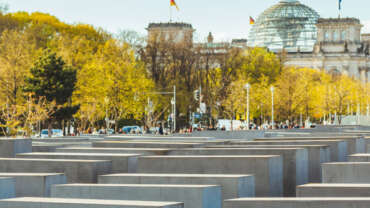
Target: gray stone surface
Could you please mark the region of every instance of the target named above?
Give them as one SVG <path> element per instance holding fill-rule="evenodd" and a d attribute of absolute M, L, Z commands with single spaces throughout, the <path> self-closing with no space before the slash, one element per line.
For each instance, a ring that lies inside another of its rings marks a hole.
<path fill-rule="evenodd" d="M 61 148 L 65 147 L 64 145 L 56 144 L 45 144 L 39 143 L 41 144 L 32 144 L 32 152 L 55 152 L 57 148 Z"/>
<path fill-rule="evenodd" d="M 143 184 L 69 184 L 67 185 L 57 185 L 52 188 L 51 196 L 61 198 L 72 198 L 95 199 L 131 200 L 146 201 L 176 201 L 184 203 L 184 208 L 222 208 L 221 188 L 220 186 L 208 185 L 163 185 L 149 184 L 151 185 Z"/>
<path fill-rule="evenodd" d="M 67 177 L 67 181 L 70 183 L 92 183 L 97 182 L 97 176 L 111 173 L 112 163 L 111 161 L 97 160 L 72 160 L 50 159 L 36 159 L 14 158 L 0 158 L 0 172 L 11 172 L 22 173 L 26 172 L 33 173 L 38 173 L 42 172 L 51 173 L 64 173 Z"/>
<path fill-rule="evenodd" d="M 252 174 L 255 176 L 256 192 L 256 196 L 283 196 L 283 160 L 281 156 L 275 155 L 267 155 L 263 156 L 259 155 L 247 156 L 230 156 L 228 155 L 224 156 L 218 155 L 220 156 L 150 156 L 140 157 L 138 160 L 138 173 L 167 173 L 190 174 L 238 174 L 247 175 Z"/>
<path fill-rule="evenodd" d="M 370 154 L 352 154 L 354 155 L 349 155 L 348 158 L 349 162 L 370 162 Z"/>
<path fill-rule="evenodd" d="M 183 203 L 177 202 L 161 202 L 139 201 L 135 201 L 113 200 L 97 200 L 81 199 L 59 198 L 38 198 L 27 197 L 23 198 L 19 198 L 0 200 L 0 207 L 3 208 L 184 208 Z"/>
<path fill-rule="evenodd" d="M 12 198 L 16 197 L 15 190 L 15 179 L 10 177 L 0 177 L 0 199 L 3 199 Z"/>
<path fill-rule="evenodd" d="M 56 143 L 74 143 L 85 142 L 89 142 L 90 140 L 89 138 L 71 137 L 63 137 L 59 138 L 44 138 L 32 139 L 33 142 L 39 142 Z"/>
<path fill-rule="evenodd" d="M 192 132 L 192 136 L 198 137 L 202 137 L 206 136 L 215 138 L 220 139 L 252 139 L 258 137 L 263 137 L 265 132 L 266 131 L 256 131 L 252 130 L 252 131 L 245 130 L 243 131 L 194 131 Z"/>
<path fill-rule="evenodd" d="M 55 143 L 50 142 L 46 143 L 40 142 L 33 142 L 32 145 L 32 152 L 55 152 L 57 148 L 75 147 L 79 147 L 83 148 L 86 147 L 90 147 L 92 146 L 91 142 L 74 142 L 70 143 L 54 142 Z"/>
<path fill-rule="evenodd" d="M 330 155 L 331 161 L 336 162 L 343 162 L 347 161 L 347 156 L 348 152 L 347 149 L 348 143 L 347 141 L 339 140 L 284 140 L 276 139 L 263 141 L 263 139 L 261 139 L 256 141 L 250 142 L 237 142 L 233 144 L 238 146 L 249 145 L 328 145 L 330 148 Z"/>
<path fill-rule="evenodd" d="M 273 140 L 277 139 L 282 140 L 343 140 L 348 142 L 347 150 L 348 154 L 364 153 L 366 152 L 365 141 L 364 137 L 362 136 L 341 136 L 335 135 L 337 136 L 316 137 L 299 137 L 279 138 L 269 138 L 269 140 Z M 265 140 L 267 139 L 263 139 L 261 140 Z M 258 139 L 258 140 L 262 141 L 259 139 Z"/>
<path fill-rule="evenodd" d="M 84 147 L 70 147 L 68 148 L 62 148 L 56 149 L 56 152 L 67 152 L 88 153 L 111 153 L 130 154 L 151 155 L 166 155 L 169 150 L 169 149 L 149 148 L 112 148 Z"/>
<path fill-rule="evenodd" d="M 323 164 L 322 170 L 323 172 L 323 183 L 370 183 L 370 162 L 349 162 L 345 163 L 327 163 Z"/>
<path fill-rule="evenodd" d="M 325 145 L 243 145 L 237 147 L 240 148 L 268 148 L 272 149 L 277 148 L 300 148 L 307 149 L 308 153 L 308 181 L 312 183 L 321 183 L 322 181 L 322 177 L 321 164 L 331 162 L 330 157 L 330 147 Z M 220 147 L 224 148 L 234 148 L 238 146 L 236 146 L 225 145 Z M 218 146 L 213 146 L 216 147 Z"/>
<path fill-rule="evenodd" d="M 170 151 L 169 155 L 281 155 L 283 158 L 283 176 L 284 196 L 295 196 L 296 186 L 299 185 L 308 183 L 308 150 L 301 148 L 237 148 L 194 148 L 192 149 L 182 149 Z"/>
<path fill-rule="evenodd" d="M 241 199 L 226 200 L 223 207 L 226 208 L 368 208 L 370 203 L 370 198 L 239 198 Z"/>
<path fill-rule="evenodd" d="M 297 187 L 297 197 L 370 197 L 370 184 L 305 184 L 307 185 L 302 185 Z"/>
<path fill-rule="evenodd" d="M 132 139 L 128 139 L 125 137 L 109 137 L 104 140 L 105 141 L 121 141 L 140 142 L 155 142 L 178 143 L 201 143 L 209 145 L 225 145 L 230 143 L 232 141 L 230 140 L 210 139 L 199 139 L 190 137 L 186 138 L 169 137 L 160 139 L 155 137 L 148 138 Z"/>
<path fill-rule="evenodd" d="M 31 139 L 24 139 L 4 138 L 0 138 L 0 157 L 15 157 L 16 154 L 21 153 L 32 152 L 32 143 Z"/>
<path fill-rule="evenodd" d="M 213 141 L 216 139 L 215 138 L 207 136 L 201 137 L 197 137 L 189 135 L 184 135 L 180 136 L 176 135 L 172 136 L 158 135 L 154 135 L 148 134 L 150 135 L 114 135 L 106 136 L 105 135 L 104 140 L 113 140 L 120 141 L 124 140 L 128 141 L 133 140 L 133 141 L 152 140 L 158 140 L 162 141 L 171 140 L 187 140 L 192 141 L 190 140 L 205 141 Z"/>
<path fill-rule="evenodd" d="M 200 174 L 113 174 L 111 175 L 107 175 L 99 176 L 98 182 L 102 184 L 191 184 L 214 185 L 220 185 L 222 189 L 222 199 L 229 199 L 245 197 L 255 197 L 255 183 L 254 176 L 250 175 L 222 175 Z"/>
<path fill-rule="evenodd" d="M 98 142 L 93 142 L 92 146 L 95 147 L 100 147 L 121 148 L 188 148 L 201 147 L 205 145 L 202 143 L 190 143 L 170 142 L 150 142 L 130 141 L 100 141 Z"/>
<path fill-rule="evenodd" d="M 0 177 L 11 177 L 15 179 L 15 189 L 16 197 L 50 197 L 50 192 L 51 186 L 55 184 L 63 184 L 67 183 L 67 179 L 64 174 L 56 173 L 0 173 Z"/>
<path fill-rule="evenodd" d="M 33 152 L 35 153 L 30 153 L 18 154 L 16 158 L 31 158 L 54 159 L 68 159 L 91 160 L 107 160 L 112 161 L 112 173 L 132 173 L 136 172 L 137 166 L 137 158 L 141 155 L 135 154 L 117 154 L 95 153 L 65 153 L 61 152 L 49 153 L 39 153 Z"/>

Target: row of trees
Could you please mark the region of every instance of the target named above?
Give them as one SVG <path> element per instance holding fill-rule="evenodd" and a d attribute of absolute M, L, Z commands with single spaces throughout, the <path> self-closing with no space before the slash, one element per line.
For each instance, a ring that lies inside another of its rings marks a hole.
<path fill-rule="evenodd" d="M 272 98 L 271 85 L 275 88 L 274 94 L 275 100 L 274 106 L 276 119 L 278 121 L 287 121 L 298 123 L 302 118 L 317 122 L 329 120 L 330 115 L 338 115 L 339 122 L 341 122 L 342 116 L 360 113 L 361 115 L 365 115 L 369 113 L 369 103 L 368 94 L 370 86 L 357 80 L 344 75 L 334 74 L 329 74 L 322 70 L 303 68 L 285 67 L 277 78 L 276 82 L 269 84 L 266 78 L 262 78 L 259 82 L 252 84 L 250 91 L 251 107 L 251 120 L 256 119 L 261 123 L 268 121 L 271 117 Z M 228 101 L 225 107 L 237 117 L 246 119 L 246 90 L 243 86 L 250 81 L 241 79 L 233 83 L 228 99 Z"/>
<path fill-rule="evenodd" d="M 127 118 L 141 121 L 149 92 L 154 86 L 146 71 L 145 64 L 135 56 L 135 52 L 130 45 L 113 37 L 100 29 L 96 29 L 89 25 L 80 24 L 68 25 L 47 14 L 18 12 L 14 13 L 0 14 L 0 111 L 2 132 L 7 135 L 13 135 L 20 131 L 29 133 L 37 127 L 44 128 L 54 126 L 58 128 L 69 127 L 74 123 L 75 128 L 87 129 L 89 127 L 98 127 L 105 118 L 116 121 Z"/>
<path fill-rule="evenodd" d="M 171 96 L 160 94 L 172 90 L 175 84 L 177 91 L 177 118 L 179 127 L 188 126 L 191 112 L 196 112 L 200 102 L 193 97 L 194 90 L 202 86 L 202 100 L 206 105 L 211 124 L 219 118 L 246 119 L 246 91 L 244 87 L 246 83 L 251 83 L 251 119 L 259 118 L 261 123 L 271 117 L 271 97 L 270 86 L 276 86 L 276 116 L 279 121 L 294 121 L 301 115 L 318 120 L 329 114 L 343 115 L 354 109 L 360 104 L 362 111 L 368 103 L 367 91 L 368 87 L 349 77 L 338 75 L 331 75 L 319 70 L 283 67 L 284 54 L 277 55 L 260 48 L 241 49 L 225 45 L 221 50 L 207 47 L 203 45 L 193 45 L 188 42 L 177 42 L 157 37 L 146 41 L 135 32 L 125 31 L 116 36 L 84 24 L 68 25 L 47 14 L 18 12 L 0 14 L 0 107 L 1 126 L 5 134 L 14 134 L 19 128 L 31 134 L 32 129 L 56 126 L 60 128 L 73 126 L 82 130 L 113 125 L 116 130 L 123 125 L 135 123 L 151 127 L 168 118 L 171 112 Z"/>

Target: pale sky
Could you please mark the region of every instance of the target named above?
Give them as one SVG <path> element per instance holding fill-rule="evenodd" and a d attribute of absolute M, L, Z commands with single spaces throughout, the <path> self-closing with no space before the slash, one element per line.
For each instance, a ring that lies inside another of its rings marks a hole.
<path fill-rule="evenodd" d="M 31 12 L 38 11 L 51 14 L 68 23 L 85 23 L 100 27 L 109 32 L 116 33 L 120 30 L 125 29 L 135 30 L 144 35 L 147 33 L 145 29 L 150 22 L 168 22 L 170 17 L 169 6 L 170 0 L 0 0 L 0 2 L 9 4 L 9 12 L 20 11 L 24 11 Z M 210 31 L 214 34 L 216 40 L 221 41 L 228 41 L 234 38 L 247 38 L 251 27 L 249 24 L 249 16 L 255 18 L 266 9 L 280 0 L 175 0 L 180 8 L 179 12 L 172 8 L 173 20 L 176 21 L 191 23 L 196 30 L 195 39 L 202 42 Z M 358 17 L 365 26 L 363 32 L 370 32 L 370 0 L 343 0 L 342 7 L 342 17 Z M 301 2 L 309 6 L 317 11 L 321 17 L 338 17 L 338 0 L 301 0 Z"/>

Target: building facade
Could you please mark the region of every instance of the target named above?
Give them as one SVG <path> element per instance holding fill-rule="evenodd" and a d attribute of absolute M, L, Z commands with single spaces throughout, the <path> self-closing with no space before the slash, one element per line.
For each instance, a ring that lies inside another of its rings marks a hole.
<path fill-rule="evenodd" d="M 324 69 L 331 73 L 339 73 L 344 74 L 358 78 L 364 82 L 370 81 L 370 73 L 369 39 L 370 35 L 366 34 L 361 35 L 361 30 L 362 26 L 358 19 L 350 18 L 338 18 L 334 19 L 319 19 L 317 25 L 317 39 L 312 52 L 306 53 L 298 51 L 289 53 L 287 55 L 287 60 L 286 65 L 292 66 L 316 68 L 317 69 Z"/>
<path fill-rule="evenodd" d="M 148 33 L 148 40 L 155 40 L 160 41 L 158 40 L 170 41 L 176 43 L 185 43 L 191 45 L 192 45 L 193 41 L 193 34 L 195 30 L 193 28 L 191 24 L 183 23 L 177 23 L 170 22 L 166 23 L 150 23 L 147 29 Z"/>
<path fill-rule="evenodd" d="M 318 69 L 323 69 L 330 73 L 340 73 L 355 77 L 365 82 L 370 81 L 370 60 L 369 52 L 370 34 L 361 34 L 362 26 L 359 19 L 351 18 L 319 18 L 318 14 L 312 9 L 296 0 L 281 0 L 278 4 L 274 5 L 262 13 L 258 18 L 250 33 L 249 47 L 265 47 L 274 52 L 284 52 L 287 54 L 285 63 L 287 66 L 304 67 L 308 67 Z"/>
<path fill-rule="evenodd" d="M 320 18 L 319 14 L 313 9 L 301 3 L 297 0 L 281 0 L 263 12 L 257 19 L 250 32 L 248 41 L 245 39 L 236 39 L 231 42 L 215 42 L 211 32 L 208 36 L 206 43 L 199 43 L 193 44 L 193 34 L 194 30 L 191 24 L 183 23 L 151 23 L 148 27 L 148 40 L 154 39 L 170 40 L 176 43 L 184 42 L 195 48 L 200 49 L 202 55 L 206 56 L 215 55 L 221 55 L 231 48 L 263 47 L 273 52 L 286 54 L 285 65 L 297 67 L 306 67 L 324 70 L 330 73 L 340 73 L 355 77 L 365 82 L 370 81 L 370 34 L 362 34 L 362 25 L 359 19 L 353 18 Z"/>

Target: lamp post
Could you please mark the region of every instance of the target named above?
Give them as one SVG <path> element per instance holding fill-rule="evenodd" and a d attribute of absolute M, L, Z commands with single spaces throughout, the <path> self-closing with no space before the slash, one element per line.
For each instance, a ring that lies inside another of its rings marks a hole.
<path fill-rule="evenodd" d="M 274 90 L 275 90 L 273 86 L 271 86 L 271 89 L 270 87 L 272 97 L 270 98 L 272 98 L 272 102 L 271 107 L 272 107 L 271 112 L 272 112 L 271 121 L 272 129 L 274 129 Z"/>
<path fill-rule="evenodd" d="M 249 104 L 250 100 L 249 96 L 250 90 L 250 85 L 248 82 L 245 86 L 245 87 L 247 91 L 247 128 L 249 131 L 250 127 L 250 112 L 249 108 L 250 102 Z"/>
<path fill-rule="evenodd" d="M 105 115 L 106 127 L 106 134 L 110 134 L 108 132 L 109 127 L 109 123 L 108 110 L 109 98 L 107 97 L 106 96 L 104 100 L 106 105 L 105 108 L 106 106 L 106 110 L 105 114 L 107 115 Z"/>
<path fill-rule="evenodd" d="M 174 86 L 173 89 L 173 123 L 174 133 L 176 133 L 176 113 L 177 115 L 176 108 L 176 86 Z"/>

